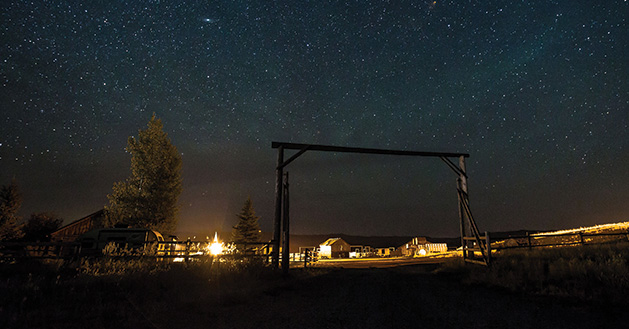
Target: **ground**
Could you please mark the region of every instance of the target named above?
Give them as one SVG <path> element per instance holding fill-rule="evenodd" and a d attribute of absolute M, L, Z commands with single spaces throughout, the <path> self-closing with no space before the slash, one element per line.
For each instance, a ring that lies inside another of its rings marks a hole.
<path fill-rule="evenodd" d="M 554 299 L 519 295 L 489 288 L 461 284 L 456 278 L 432 274 L 433 266 L 415 266 L 369 269 L 336 269 L 324 274 L 292 281 L 243 300 L 230 301 L 190 316 L 184 323 L 186 328 L 391 328 L 574 328 L 624 327 L 628 318 L 618 309 L 589 305 L 580 305 Z"/>
<path fill-rule="evenodd" d="M 24 289 L 31 292 L 16 303 L 0 305 L 0 327 L 9 328 L 161 328 L 205 328 L 441 328 L 588 328 L 625 328 L 629 318 L 623 305 L 604 305 L 600 302 L 587 303 L 545 296 L 525 295 L 491 287 L 463 283 L 460 272 L 434 271 L 439 268 L 439 264 L 415 264 L 393 267 L 386 261 L 373 263 L 381 267 L 349 268 L 352 262 L 329 262 L 328 266 L 306 269 L 292 269 L 289 276 L 261 274 L 252 281 L 238 279 L 245 276 L 234 275 L 213 278 L 201 272 L 184 268 L 150 276 L 121 280 L 113 278 L 91 279 L 86 282 L 68 282 L 61 286 L 53 285 L 35 289 Z M 10 281 L 6 280 L 4 289 L 10 291 Z M 33 300 L 36 291 L 41 298 Z"/>

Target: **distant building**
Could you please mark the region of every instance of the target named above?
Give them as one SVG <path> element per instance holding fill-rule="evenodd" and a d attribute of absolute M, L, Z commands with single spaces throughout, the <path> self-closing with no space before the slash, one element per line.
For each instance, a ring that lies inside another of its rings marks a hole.
<path fill-rule="evenodd" d="M 350 248 L 349 258 L 360 258 L 373 256 L 373 252 L 371 246 L 355 245 L 351 245 Z"/>
<path fill-rule="evenodd" d="M 432 243 L 428 241 L 425 237 L 415 237 L 410 241 L 403 245 L 398 248 L 399 253 L 404 256 L 417 256 L 426 255 L 432 253 L 440 253 L 447 252 L 447 243 Z"/>
<path fill-rule="evenodd" d="M 79 219 L 72 222 L 60 228 L 56 231 L 51 234 L 51 241 L 64 242 L 72 242 L 76 240 L 79 236 L 91 230 L 99 228 L 103 228 L 104 215 L 104 211 L 103 209 Z"/>
<path fill-rule="evenodd" d="M 319 245 L 319 258 L 349 258 L 350 249 L 350 245 L 345 241 L 341 238 L 331 238 Z"/>
<path fill-rule="evenodd" d="M 397 252 L 395 247 L 385 247 L 381 248 L 376 248 L 375 251 L 375 255 L 381 257 L 388 257 L 399 256 L 399 253 Z"/>
<path fill-rule="evenodd" d="M 374 248 L 369 245 L 365 245 L 364 247 L 363 245 L 363 256 L 366 257 L 372 257 L 374 254 Z"/>

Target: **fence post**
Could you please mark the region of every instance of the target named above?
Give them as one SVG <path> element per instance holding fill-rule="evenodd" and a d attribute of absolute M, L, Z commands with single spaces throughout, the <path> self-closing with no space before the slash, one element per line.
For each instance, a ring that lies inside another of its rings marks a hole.
<path fill-rule="evenodd" d="M 528 248 L 529 250 L 532 249 L 531 240 L 530 232 L 526 232 L 527 239 L 528 243 Z"/>
<path fill-rule="evenodd" d="M 578 234 L 581 246 L 582 245 L 584 245 L 583 233 L 582 232 L 578 232 Z"/>
<path fill-rule="evenodd" d="M 189 261 L 189 257 L 191 242 L 190 238 L 188 238 L 185 245 L 186 245 L 185 252 L 185 262 L 188 263 Z"/>
<path fill-rule="evenodd" d="M 492 258 L 491 241 L 489 232 L 485 232 L 486 243 L 487 257 L 487 265 L 491 264 Z"/>
<path fill-rule="evenodd" d="M 44 242 L 44 245 L 40 246 L 39 251 L 40 249 L 41 255 L 39 255 L 43 258 L 46 257 L 49 251 L 49 250 L 50 245 Z M 39 240 L 38 243 L 40 243 Z"/>

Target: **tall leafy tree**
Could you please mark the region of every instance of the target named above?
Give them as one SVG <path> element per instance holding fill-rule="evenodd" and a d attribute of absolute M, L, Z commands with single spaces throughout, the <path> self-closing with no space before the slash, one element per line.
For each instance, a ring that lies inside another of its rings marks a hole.
<path fill-rule="evenodd" d="M 238 251 L 243 252 L 251 251 L 254 247 L 245 245 L 244 243 L 259 242 L 261 237 L 260 228 L 258 222 L 259 218 L 255 213 L 252 201 L 250 197 L 248 197 L 243 206 L 242 211 L 236 216 L 239 218 L 239 222 L 233 227 L 232 234 L 232 239 L 234 242 Z"/>
<path fill-rule="evenodd" d="M 127 150 L 132 155 L 131 162 L 131 175 L 127 180 L 115 183 L 113 187 L 113 192 L 108 196 L 109 204 L 106 208 L 106 217 L 105 224 L 109 226 L 120 224 L 127 226 L 154 229 L 164 234 L 173 233 L 178 221 L 178 200 L 182 190 L 182 182 L 181 173 L 182 163 L 181 156 L 164 131 L 162 122 L 154 113 L 145 130 L 139 130 L 138 137 L 129 136 Z"/>
<path fill-rule="evenodd" d="M 14 178 L 8 186 L 3 185 L 0 189 L 0 240 L 12 240 L 20 238 L 23 235 L 18 224 L 20 218 L 17 214 L 22 204 L 22 195 Z"/>
<path fill-rule="evenodd" d="M 57 230 L 62 224 L 63 220 L 53 213 L 41 212 L 43 213 L 33 213 L 27 222 L 23 225 L 22 230 L 24 234 L 24 241 L 50 241 L 50 234 Z"/>

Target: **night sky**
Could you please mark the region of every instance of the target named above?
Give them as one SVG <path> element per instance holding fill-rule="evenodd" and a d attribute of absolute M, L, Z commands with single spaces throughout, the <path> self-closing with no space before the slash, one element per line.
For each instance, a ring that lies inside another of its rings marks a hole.
<path fill-rule="evenodd" d="M 124 151 L 127 138 L 144 127 L 155 112 L 183 157 L 183 187 L 179 231 L 184 232 L 211 232 L 231 229 L 247 196 L 251 196 L 263 230 L 272 230 L 276 150 L 270 148 L 272 141 L 408 150 L 468 153 L 470 203 L 481 231 L 565 228 L 629 220 L 629 57 L 629 4 L 626 0 L 586 1 L 186 1 L 3 1 L 0 11 L 0 184 L 7 185 L 15 177 L 24 195 L 21 215 L 52 210 L 69 222 L 103 208 L 114 183 L 129 177 L 130 155 Z M 343 233 L 361 235 L 409 235 L 458 236 L 456 176 L 440 159 L 308 152 L 286 168 L 290 173 L 292 233 Z"/>

